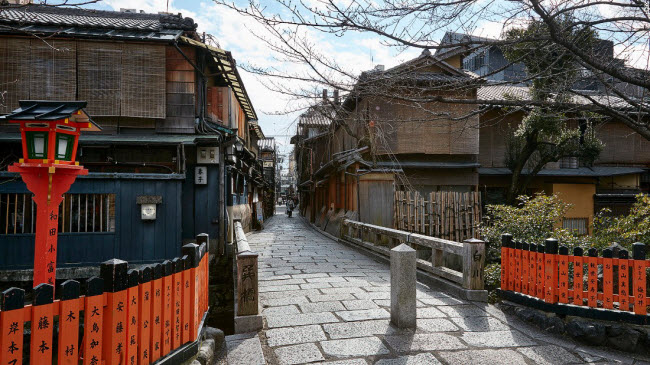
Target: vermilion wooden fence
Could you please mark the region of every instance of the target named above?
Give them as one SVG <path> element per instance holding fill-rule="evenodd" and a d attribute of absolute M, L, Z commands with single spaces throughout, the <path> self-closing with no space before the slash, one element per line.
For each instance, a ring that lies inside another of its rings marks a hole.
<path fill-rule="evenodd" d="M 114 259 L 100 264 L 100 277 L 89 278 L 86 283 L 85 295 L 81 296 L 81 284 L 73 279 L 63 282 L 57 292 L 61 299 L 53 300 L 54 286 L 47 284 L 41 284 L 34 288 L 31 304 L 25 305 L 25 290 L 11 287 L 0 295 L 0 364 L 19 365 L 24 363 L 39 364 L 82 364 L 86 365 L 119 364 L 150 364 L 185 344 L 197 340 L 202 320 L 208 308 L 208 268 L 207 235 L 199 235 L 196 240 L 201 245 L 189 244 L 183 246 L 182 257 L 129 271 L 125 261 Z M 24 341 L 24 331 L 29 324 L 31 331 L 28 342 Z M 58 322 L 58 333 L 54 331 Z"/>
<path fill-rule="evenodd" d="M 541 245 L 513 242 L 511 234 L 502 236 L 501 275 L 501 290 L 528 295 L 550 304 L 564 304 L 629 312 L 639 315 L 646 315 L 650 299 L 647 295 L 646 269 L 650 266 L 650 261 L 646 260 L 646 246 L 642 243 L 634 243 L 631 260 L 626 250 L 620 250 L 616 259 L 611 249 L 604 249 L 600 258 L 595 248 L 589 249 L 586 257 L 582 248 L 575 248 L 571 256 L 567 247 L 558 245 L 557 239 L 548 239 Z"/>

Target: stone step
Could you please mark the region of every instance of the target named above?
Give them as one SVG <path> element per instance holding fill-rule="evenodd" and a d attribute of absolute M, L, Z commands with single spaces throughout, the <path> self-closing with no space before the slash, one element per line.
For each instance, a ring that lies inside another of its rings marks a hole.
<path fill-rule="evenodd" d="M 227 365 L 265 365 L 266 363 L 263 353 L 261 343 L 257 333 L 253 332 L 254 333 L 249 333 L 226 336 L 225 340 L 226 342 L 227 356 L 226 354 Z"/>

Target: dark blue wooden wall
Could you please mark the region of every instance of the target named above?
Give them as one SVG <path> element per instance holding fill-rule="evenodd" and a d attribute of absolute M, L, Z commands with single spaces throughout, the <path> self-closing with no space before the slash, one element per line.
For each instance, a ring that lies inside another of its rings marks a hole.
<path fill-rule="evenodd" d="M 118 174 L 92 173 L 87 176 L 79 176 L 68 192 L 93 194 L 106 193 L 116 193 L 116 225 L 114 233 L 61 233 L 58 239 L 58 267 L 65 267 L 95 265 L 112 258 L 118 258 L 133 263 L 146 263 L 172 258 L 180 254 L 182 243 L 182 215 L 184 211 L 183 192 L 184 175 L 172 174 L 168 175 L 152 174 Z M 18 234 L 16 235 L 0 235 L 0 270 L 33 268 L 34 234 Z M 137 195 L 161 195 L 163 202 L 157 206 L 157 219 L 153 221 L 142 221 L 140 217 L 140 207 L 136 202 Z M 12 181 L 13 176 L 3 172 L 0 176 L 0 193 L 27 193 L 28 191 L 20 178 Z M 219 187 L 213 187 L 217 195 Z M 206 204 L 211 199 L 205 199 Z"/>

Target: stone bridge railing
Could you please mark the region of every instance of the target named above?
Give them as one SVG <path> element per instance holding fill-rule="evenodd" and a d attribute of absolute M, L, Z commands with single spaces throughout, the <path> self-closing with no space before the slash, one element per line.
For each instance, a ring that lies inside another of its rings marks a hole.
<path fill-rule="evenodd" d="M 235 333 L 241 333 L 252 332 L 262 328 L 262 318 L 259 312 L 258 262 L 258 253 L 252 252 L 240 220 L 236 219 L 233 223 L 234 234 L 235 238 L 236 277 L 235 306 L 236 304 Z"/>
<path fill-rule="evenodd" d="M 431 249 L 431 260 L 417 259 L 416 267 L 435 279 L 436 283 L 452 291 L 457 295 L 472 300 L 487 301 L 487 292 L 484 288 L 485 242 L 477 239 L 469 239 L 462 242 L 451 241 L 415 233 L 407 232 L 346 219 L 342 222 L 340 238 L 386 257 L 390 257 L 390 249 L 404 243 L 410 246 L 422 246 Z M 462 267 L 461 271 L 445 266 L 444 255 L 458 255 L 462 261 Z"/>

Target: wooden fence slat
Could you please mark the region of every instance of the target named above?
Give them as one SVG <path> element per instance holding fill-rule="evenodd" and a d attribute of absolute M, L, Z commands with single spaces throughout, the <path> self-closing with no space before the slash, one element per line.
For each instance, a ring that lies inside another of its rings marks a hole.
<path fill-rule="evenodd" d="M 558 268 L 557 264 L 558 260 L 557 256 L 559 243 L 557 239 L 550 238 L 545 240 L 546 251 L 545 252 L 545 282 L 546 288 L 545 301 L 548 303 L 557 303 L 558 281 Z"/>
<path fill-rule="evenodd" d="M 646 261 L 645 263 L 646 255 L 646 246 L 642 243 L 638 242 L 633 244 L 634 276 L 633 282 L 634 286 L 633 288 L 634 292 L 634 310 L 635 314 L 642 315 L 646 315 Z"/>
<path fill-rule="evenodd" d="M 138 326 L 138 352 L 139 364 L 150 364 L 150 353 L 152 320 L 151 316 L 152 300 L 152 284 L 153 270 L 149 265 L 140 270 L 140 276 L 139 280 L 140 284 L 138 288 L 140 300 L 138 304 L 139 308 L 138 316 L 140 321 L 140 326 Z"/>
<path fill-rule="evenodd" d="M 68 280 L 61 284 L 59 291 L 61 294 L 61 299 L 59 305 L 59 324 L 57 364 L 66 365 L 78 365 L 79 357 L 79 323 L 81 306 L 80 291 L 80 283 L 73 280 Z"/>
<path fill-rule="evenodd" d="M 151 342 L 150 346 L 151 354 L 150 362 L 154 362 L 161 357 L 162 343 L 161 344 L 162 334 L 162 321 L 161 323 L 163 301 L 162 292 L 163 283 L 162 274 L 162 265 L 158 263 L 152 267 L 152 293 L 153 293 L 151 305 L 151 316 L 152 320 L 151 333 Z"/>
<path fill-rule="evenodd" d="M 191 304 L 190 300 L 191 296 L 190 289 L 190 260 L 188 255 L 184 255 L 182 258 L 184 267 L 183 274 L 182 272 L 183 280 L 183 308 L 182 321 L 183 325 L 182 336 L 182 342 L 183 344 L 191 341 L 190 334 L 190 314 Z"/>
<path fill-rule="evenodd" d="M 131 269 L 127 273 L 128 278 L 127 301 L 127 308 L 126 353 L 125 357 L 127 365 L 138 365 L 138 333 L 141 326 L 139 315 L 139 303 L 141 299 L 139 292 L 140 271 Z"/>
<path fill-rule="evenodd" d="M 536 294 L 537 298 L 542 299 L 543 301 L 545 292 L 544 289 L 545 282 L 544 281 L 544 266 L 545 246 L 541 244 L 537 246 L 538 251 L 537 256 L 537 264 L 536 287 Z"/>
<path fill-rule="evenodd" d="M 173 299 L 172 322 L 172 348 L 178 348 L 181 344 L 182 336 L 181 327 L 182 311 L 181 313 L 182 297 L 182 273 L 184 269 L 184 262 L 178 257 L 172 260 L 174 272 L 173 277 L 173 284 L 174 292 Z"/>
<path fill-rule="evenodd" d="M 528 273 L 529 289 L 527 294 L 531 296 L 536 296 L 537 280 L 536 281 L 537 271 L 537 244 L 530 244 L 529 250 Z"/>
<path fill-rule="evenodd" d="M 200 259 L 199 252 L 199 246 L 190 242 L 182 247 L 182 254 L 189 256 L 190 267 L 189 271 L 190 283 L 190 322 L 190 338 L 193 340 L 197 338 L 198 330 L 198 321 L 199 311 L 197 291 L 198 278 L 196 274 L 197 272 L 197 267 Z"/>
<path fill-rule="evenodd" d="M 569 262 L 568 255 L 569 251 L 567 246 L 560 246 L 559 250 L 559 254 L 558 258 L 559 262 L 558 299 L 560 303 L 568 304 L 569 294 L 568 296 L 569 282 Z"/>
<path fill-rule="evenodd" d="M 521 292 L 527 294 L 529 293 L 529 257 L 530 253 L 529 248 L 529 244 L 525 242 L 522 243 L 521 264 L 521 275 L 522 279 L 521 284 Z"/>
<path fill-rule="evenodd" d="M 508 290 L 514 290 L 515 286 L 516 277 L 516 267 L 515 246 L 515 242 L 510 242 L 509 248 L 508 267 Z"/>
<path fill-rule="evenodd" d="M 619 277 L 618 284 L 619 306 L 619 310 L 626 311 L 630 311 L 630 302 L 629 293 L 630 295 L 629 286 L 630 288 L 629 281 L 630 278 L 629 273 L 629 264 L 628 251 L 626 250 L 619 251 L 618 268 L 618 273 Z"/>
<path fill-rule="evenodd" d="M 127 268 L 127 262 L 119 259 L 112 259 L 104 262 L 100 266 L 100 274 L 104 282 L 104 291 L 106 299 L 106 310 L 104 316 L 104 323 L 102 336 L 104 340 L 102 354 L 106 365 L 116 365 L 125 363 L 126 350 L 127 310 L 127 287 L 128 283 Z"/>
<path fill-rule="evenodd" d="M 510 290 L 508 287 L 508 282 L 510 279 L 508 276 L 508 269 L 509 267 L 508 260 L 510 257 L 509 246 L 512 239 L 512 235 L 507 233 L 501 235 L 501 290 Z"/>
<path fill-rule="evenodd" d="M 173 292 L 172 289 L 172 263 L 168 259 L 162 262 L 163 274 L 163 289 L 162 300 L 163 304 L 162 315 L 162 355 L 169 353 L 171 349 L 171 329 L 172 297 Z"/>
<path fill-rule="evenodd" d="M 521 293 L 522 273 L 521 265 L 522 261 L 522 245 L 521 241 L 515 241 L 515 252 L 514 256 L 515 264 L 515 273 L 514 286 L 514 290 Z"/>
<path fill-rule="evenodd" d="M 613 275 L 613 269 L 612 250 L 608 248 L 603 250 L 603 263 L 602 265 L 603 279 L 602 283 L 603 287 L 603 308 L 608 309 L 613 309 L 614 302 L 613 297 L 614 288 Z"/>
<path fill-rule="evenodd" d="M 84 329 L 83 352 L 83 365 L 100 364 L 102 359 L 103 337 L 104 295 L 103 296 L 104 283 L 103 279 L 96 277 L 91 277 L 87 282 L 87 290 L 84 299 Z"/>
<path fill-rule="evenodd" d="M 591 247 L 588 251 L 588 256 L 587 260 L 588 268 L 588 297 L 587 295 L 588 302 L 588 306 L 593 308 L 597 307 L 598 280 L 598 256 L 597 249 Z"/>
<path fill-rule="evenodd" d="M 581 247 L 574 248 L 573 257 L 574 266 L 573 268 L 574 272 L 573 289 L 573 304 L 583 306 L 584 290 L 584 259 L 583 257 L 584 253 Z"/>
<path fill-rule="evenodd" d="M 24 309 L 25 290 L 17 288 L 9 288 L 1 293 L 0 298 L 0 347 L 3 351 L 0 351 L 0 364 L 21 365 L 23 362 L 23 338 L 25 313 L 26 309 Z"/>
<path fill-rule="evenodd" d="M 32 312 L 30 344 L 30 362 L 34 364 L 48 364 L 52 363 L 53 345 L 53 336 L 54 316 L 55 314 L 53 302 L 54 292 L 54 287 L 49 284 L 39 284 L 33 290 L 34 294 L 33 303 L 31 308 Z"/>

